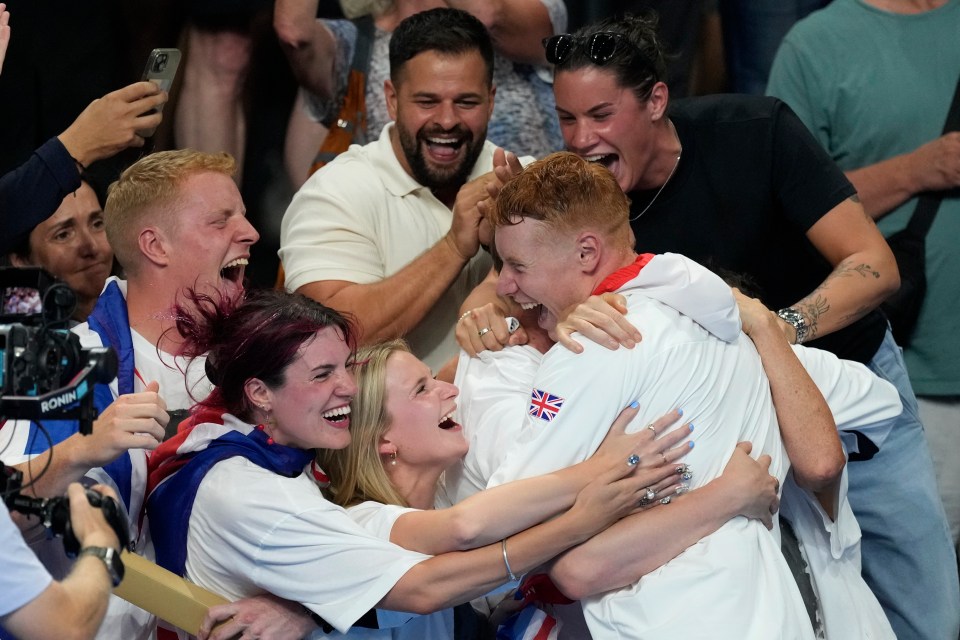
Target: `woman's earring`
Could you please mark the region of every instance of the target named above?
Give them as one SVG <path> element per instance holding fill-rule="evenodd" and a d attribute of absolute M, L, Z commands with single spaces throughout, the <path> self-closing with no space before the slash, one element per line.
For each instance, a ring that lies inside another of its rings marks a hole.
<path fill-rule="evenodd" d="M 390 453 L 390 464 L 394 466 L 397 464 L 397 452 L 396 450 Z"/>

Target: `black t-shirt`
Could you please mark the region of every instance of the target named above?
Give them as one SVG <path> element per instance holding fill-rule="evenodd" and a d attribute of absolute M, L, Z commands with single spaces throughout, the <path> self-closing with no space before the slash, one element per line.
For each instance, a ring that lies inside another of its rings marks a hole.
<path fill-rule="evenodd" d="M 805 232 L 820 218 L 856 191 L 787 105 L 777 99 L 740 95 L 723 95 L 676 101 L 670 108 L 670 115 L 684 148 L 675 174 L 646 213 L 631 222 L 639 252 L 679 252 L 713 269 L 747 275 L 758 289 L 754 293 L 772 310 L 788 306 L 812 292 L 833 269 L 806 237 Z M 887 321 L 880 311 L 874 311 L 852 325 L 809 343 L 848 359 L 867 363 L 880 347 Z M 650 202 L 657 190 L 631 192 L 631 219 L 639 215 Z"/>

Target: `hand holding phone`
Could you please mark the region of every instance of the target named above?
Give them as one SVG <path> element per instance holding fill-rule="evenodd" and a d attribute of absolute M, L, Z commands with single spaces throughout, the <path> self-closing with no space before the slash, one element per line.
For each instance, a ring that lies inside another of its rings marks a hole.
<path fill-rule="evenodd" d="M 175 48 L 155 48 L 150 52 L 141 80 L 155 83 L 162 91 L 169 93 L 174 81 L 181 60 L 181 51 Z M 137 134 L 145 138 L 153 135 L 155 129 L 138 130 Z M 162 112 L 162 105 L 146 113 Z"/>

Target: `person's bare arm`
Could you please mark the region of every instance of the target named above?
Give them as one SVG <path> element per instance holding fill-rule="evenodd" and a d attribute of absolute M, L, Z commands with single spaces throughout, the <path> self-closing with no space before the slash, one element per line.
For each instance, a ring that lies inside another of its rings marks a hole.
<path fill-rule="evenodd" d="M 634 468 L 626 464 L 594 480 L 579 494 L 573 508 L 551 520 L 505 539 L 511 571 L 518 576 L 538 566 L 569 548 L 586 540 L 635 510 L 645 491 L 643 479 L 629 472 Z M 505 566 L 501 544 L 492 544 L 478 549 L 444 554 L 427 559 L 409 569 L 381 601 L 377 607 L 426 614 L 461 603 L 484 594 L 510 580 Z"/>
<path fill-rule="evenodd" d="M 9 26 L 9 19 L 10 15 L 6 8 L 5 3 L 0 3 L 0 71 L 1 73 L 7 48 L 10 40 L 11 30 Z"/>
<path fill-rule="evenodd" d="M 298 84 L 323 100 L 333 99 L 336 89 L 335 65 L 336 53 L 336 44 L 333 34 L 322 22 L 316 19 L 318 0 L 277 0 L 274 11 L 273 24 L 282 48 L 286 55 Z"/>
<path fill-rule="evenodd" d="M 734 288 L 744 328 L 756 346 L 768 379 L 784 445 L 798 486 L 813 491 L 829 515 L 834 518 L 841 474 L 846 461 L 833 416 L 822 395 L 783 336 L 777 316 L 759 301 L 745 296 Z"/>
<path fill-rule="evenodd" d="M 685 445 L 675 446 L 690 434 L 689 428 L 680 428 L 662 433 L 681 416 L 675 411 L 663 416 L 653 423 L 654 430 L 662 435 L 656 439 L 648 428 L 628 435 L 624 431 L 637 412 L 637 407 L 627 407 L 618 417 L 610 428 L 610 432 L 596 453 L 585 461 L 549 474 L 518 480 L 482 491 L 449 508 L 409 512 L 400 516 L 392 527 L 390 541 L 410 550 L 431 554 L 470 549 L 493 543 L 507 536 L 530 527 L 569 508 L 579 493 L 591 480 L 625 465 L 631 453 L 638 456 L 636 475 L 644 477 L 643 485 L 665 488 L 674 487 L 679 482 L 675 462 L 691 449 Z"/>
<path fill-rule="evenodd" d="M 699 489 L 673 499 L 670 505 L 630 516 L 559 557 L 553 564 L 549 572 L 551 578 L 565 595 L 576 600 L 631 584 L 671 560 L 687 548 L 718 529 L 730 519 L 739 515 L 762 520 L 769 529 L 772 525 L 772 515 L 779 507 L 777 479 L 768 474 L 770 456 L 762 456 L 756 462 L 749 457 L 751 443 L 739 443 L 722 475 Z"/>
<path fill-rule="evenodd" d="M 441 296 L 457 278 L 466 264 L 479 250 L 478 230 L 480 218 L 476 202 L 486 198 L 486 183 L 492 179 L 491 173 L 467 183 L 460 189 L 453 210 L 453 221 L 450 231 L 434 245 L 399 271 L 378 282 L 363 284 L 341 281 L 319 281 L 305 284 L 296 291 L 340 311 L 353 314 L 362 326 L 362 340 L 366 344 L 404 336 L 419 324 Z"/>
<path fill-rule="evenodd" d="M 923 192 L 947 190 L 960 186 L 960 132 L 951 132 L 933 140 L 908 153 L 902 154 L 871 165 L 845 172 L 848 178 L 856 188 L 866 211 L 874 220 L 878 220 L 911 198 Z"/>
<path fill-rule="evenodd" d="M 85 166 L 102 159 L 110 157 L 129 147 L 142 147 L 146 140 L 136 132 L 155 129 L 163 119 L 159 112 L 148 113 L 168 100 L 167 95 L 153 82 L 142 81 L 134 83 L 93 101 L 58 138 L 74 159 Z"/>
<path fill-rule="evenodd" d="M 487 27 L 496 49 L 505 57 L 516 62 L 545 65 L 546 61 L 540 40 L 553 34 L 554 30 L 547 9 L 540 0 L 446 0 L 448 6 L 466 11 L 474 15 Z"/>
<path fill-rule="evenodd" d="M 85 556 L 79 558 L 66 578 L 59 582 L 53 581 L 39 596 L 3 619 L 3 625 L 18 637 L 37 639 L 92 639 L 99 628 L 106 610 L 111 589 L 111 581 L 103 561 L 95 557 Z M 93 546 L 113 548 L 119 554 L 119 541 L 99 508 L 90 507 L 83 486 L 75 483 L 69 486 L 70 517 L 74 532 L 83 547 Z M 115 495 L 106 487 L 96 486 L 97 490 L 115 499 Z"/>
<path fill-rule="evenodd" d="M 808 330 L 806 341 L 834 332 L 849 325 L 872 310 L 899 288 L 900 280 L 896 261 L 887 243 L 856 198 L 850 198 L 840 203 L 813 225 L 807 232 L 807 237 L 833 267 L 832 271 L 816 289 L 793 305 L 805 317 Z M 791 344 L 796 342 L 795 327 L 781 320 L 781 329 Z"/>

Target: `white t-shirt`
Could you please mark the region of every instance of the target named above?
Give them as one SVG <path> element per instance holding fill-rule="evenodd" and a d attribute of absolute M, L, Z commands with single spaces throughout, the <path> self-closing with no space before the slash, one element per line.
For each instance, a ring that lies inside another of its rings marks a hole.
<path fill-rule="evenodd" d="M 453 217 L 452 211 L 402 169 L 390 142 L 390 124 L 383 129 L 379 139 L 364 146 L 353 145 L 334 161 L 312 175 L 294 197 L 282 220 L 280 257 L 284 266 L 287 290 L 292 291 L 312 282 L 341 280 L 361 284 L 376 283 L 396 273 L 439 241 L 450 229 Z M 458 352 L 454 329 L 460 304 L 489 271 L 492 263 L 489 254 L 481 248 L 414 330 L 405 336 L 415 354 L 435 371 Z M 493 144 L 487 141 L 468 179 L 473 179 L 492 170 Z"/>
<path fill-rule="evenodd" d="M 201 482 L 190 517 L 187 545 L 186 576 L 195 583 L 233 600 L 267 592 L 288 600 L 301 603 L 324 618 L 341 633 L 376 605 L 409 569 L 430 556 L 408 551 L 381 539 L 360 526 L 343 509 L 324 499 L 307 473 L 289 479 L 262 468 L 239 456 L 217 463 Z"/>

